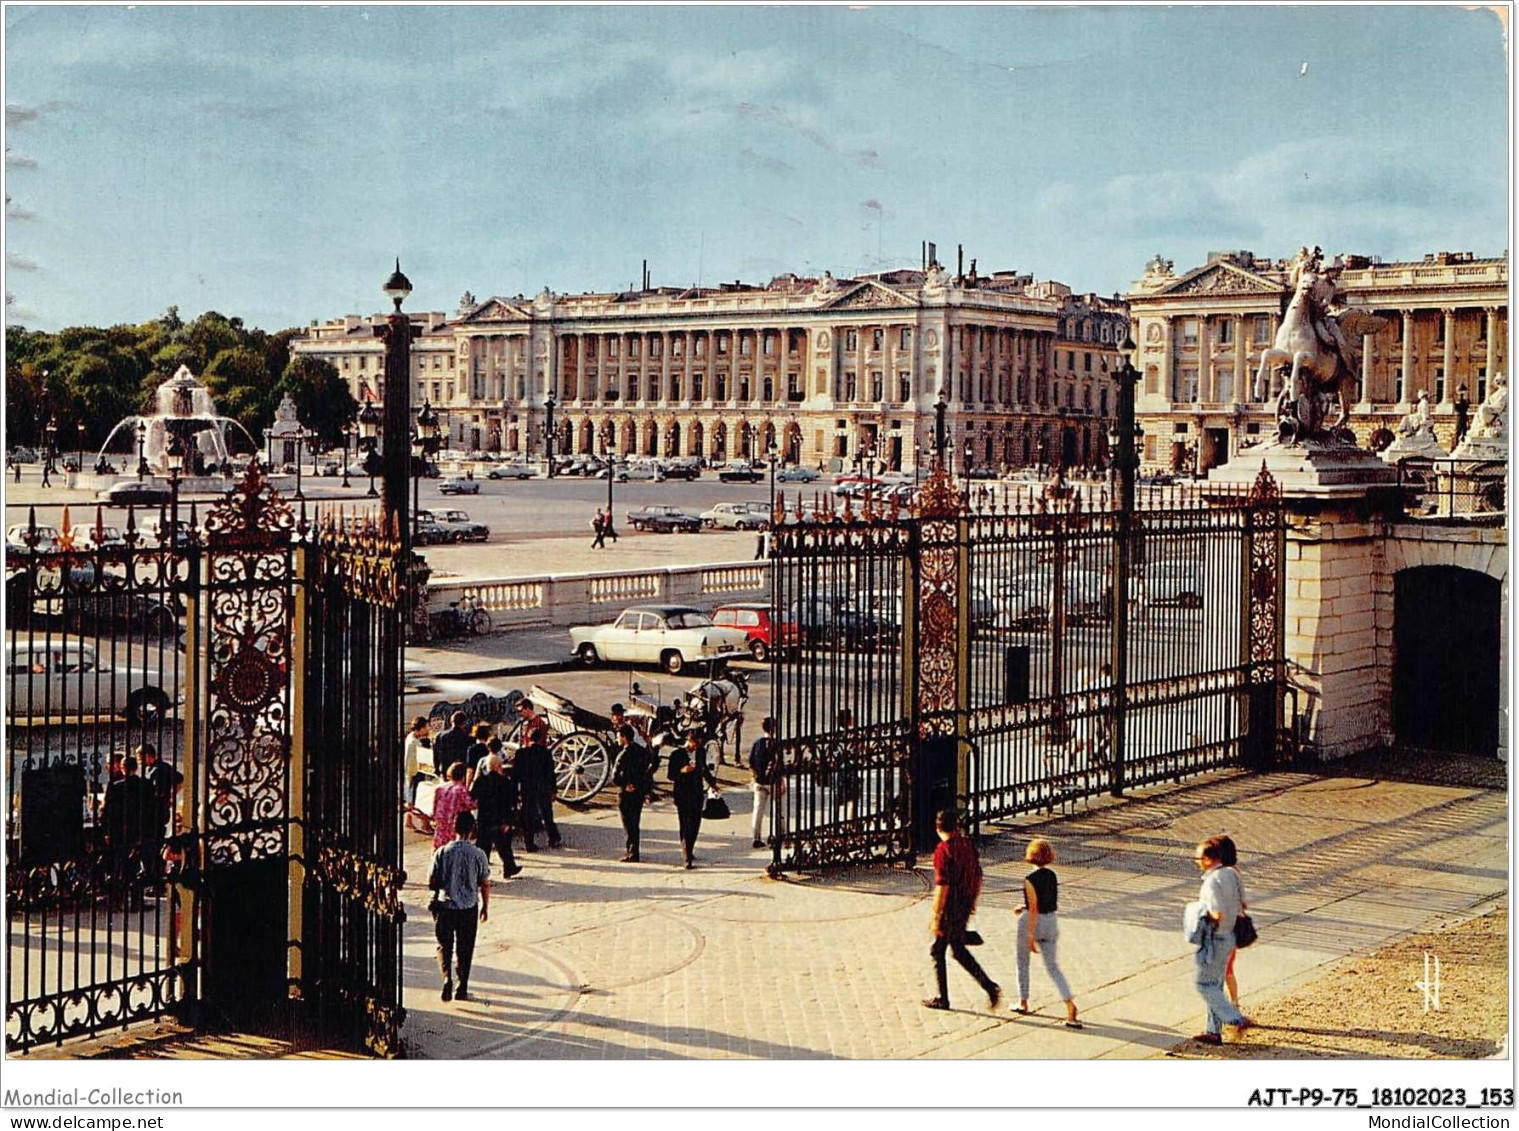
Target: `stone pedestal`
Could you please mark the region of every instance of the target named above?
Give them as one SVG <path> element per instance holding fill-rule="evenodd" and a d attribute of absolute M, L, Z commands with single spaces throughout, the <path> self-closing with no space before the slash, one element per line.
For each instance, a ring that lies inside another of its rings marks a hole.
<path fill-rule="evenodd" d="M 1287 514 L 1285 644 L 1289 684 L 1297 690 L 1301 734 L 1307 749 L 1322 758 L 1342 757 L 1380 745 L 1389 729 L 1386 681 L 1377 647 L 1377 579 L 1386 572 L 1383 565 L 1385 517 L 1397 503 L 1397 472 L 1371 452 L 1346 445 L 1326 446 L 1266 444 L 1243 450 L 1237 459 L 1210 474 L 1209 483 L 1248 485 L 1264 467 L 1280 484 Z"/>

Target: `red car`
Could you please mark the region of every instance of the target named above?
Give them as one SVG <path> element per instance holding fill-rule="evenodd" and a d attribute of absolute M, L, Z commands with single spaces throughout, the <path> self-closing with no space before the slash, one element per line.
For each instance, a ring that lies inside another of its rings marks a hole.
<path fill-rule="evenodd" d="M 779 648 L 783 651 L 793 650 L 800 644 L 800 629 L 794 621 L 784 621 L 777 633 L 771 619 L 771 606 L 765 602 L 737 602 L 719 606 L 711 615 L 715 626 L 738 629 L 746 633 L 749 649 L 754 661 L 765 662 L 773 649 Z"/>

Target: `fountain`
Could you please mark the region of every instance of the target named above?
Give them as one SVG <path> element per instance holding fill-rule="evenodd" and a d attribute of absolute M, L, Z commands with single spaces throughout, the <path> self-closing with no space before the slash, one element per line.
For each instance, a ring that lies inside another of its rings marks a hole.
<path fill-rule="evenodd" d="M 224 491 L 237 459 L 227 441 L 230 428 L 246 442 L 236 445 L 248 455 L 259 449 L 241 422 L 217 414 L 209 390 L 183 365 L 155 392 L 155 413 L 125 417 L 112 429 L 93 464 L 94 475 L 82 472 L 77 485 L 101 489 L 123 480 L 137 478 L 141 459 L 144 478 L 166 479 L 168 475 L 166 452 L 170 437 L 176 435 L 183 441 L 187 455 L 180 485 L 184 492 Z"/>

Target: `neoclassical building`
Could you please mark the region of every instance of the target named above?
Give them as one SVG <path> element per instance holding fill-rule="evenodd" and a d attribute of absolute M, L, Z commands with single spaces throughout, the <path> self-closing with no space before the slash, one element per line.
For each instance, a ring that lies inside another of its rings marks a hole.
<path fill-rule="evenodd" d="M 1255 380 L 1262 350 L 1271 345 L 1290 294 L 1286 259 L 1275 260 L 1240 251 L 1212 253 L 1205 264 L 1176 275 L 1171 261 L 1156 257 L 1127 296 L 1138 350 L 1135 363 L 1142 373 L 1136 416 L 1143 430 L 1143 462 L 1149 469 L 1207 469 L 1233 459 L 1241 448 L 1274 432 L 1274 395 L 1255 398 Z M 1414 262 L 1385 263 L 1365 256 L 1345 255 L 1337 289 L 1346 305 L 1384 317 L 1382 329 L 1360 340 L 1360 372 L 1351 425 L 1364 445 L 1380 430 L 1393 431 L 1427 390 L 1439 437 L 1448 451 L 1454 438 L 1457 402 L 1463 386 L 1474 414 L 1495 374 L 1507 371 L 1508 272 L 1506 258 L 1477 258 L 1468 252 L 1440 252 Z"/>
<path fill-rule="evenodd" d="M 715 461 L 739 458 L 776 444 L 784 460 L 845 469 L 862 453 L 897 471 L 927 461 L 940 394 L 956 465 L 1007 467 L 1040 462 L 1069 466 L 1101 461 L 1108 419 L 1115 407 L 1111 376 L 1127 316 L 1120 300 L 1072 294 L 1068 286 L 1009 271 L 979 277 L 972 271 L 955 276 L 936 265 L 845 279 L 781 276 L 762 286 L 736 283 L 700 288 L 647 287 L 629 292 L 488 299 L 445 321 L 440 315 L 414 315 L 413 407 L 429 402 L 444 417 L 453 448 L 542 455 L 551 393 L 558 455 L 599 452 L 607 439 L 620 456 L 699 456 Z M 331 360 L 355 390 L 382 397 L 379 319 L 353 316 L 314 326 L 291 349 Z"/>

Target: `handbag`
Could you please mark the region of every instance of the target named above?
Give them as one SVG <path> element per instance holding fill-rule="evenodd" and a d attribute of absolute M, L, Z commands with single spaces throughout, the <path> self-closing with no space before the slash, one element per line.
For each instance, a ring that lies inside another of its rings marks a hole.
<path fill-rule="evenodd" d="M 718 790 L 714 789 L 708 791 L 702 814 L 704 819 L 715 820 L 728 819 L 731 815 L 729 807 Z"/>
<path fill-rule="evenodd" d="M 446 909 L 449 905 L 448 901 L 444 898 L 440 892 L 435 890 L 432 894 L 426 909 L 436 921 L 442 911 Z"/>
<path fill-rule="evenodd" d="M 1241 913 L 1236 921 L 1234 931 L 1236 948 L 1241 949 L 1251 946 L 1258 938 L 1258 932 L 1249 914 Z"/>

